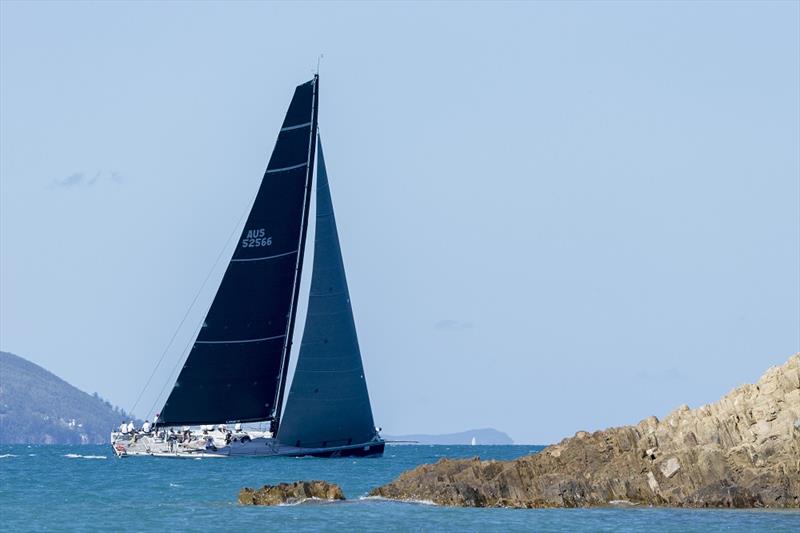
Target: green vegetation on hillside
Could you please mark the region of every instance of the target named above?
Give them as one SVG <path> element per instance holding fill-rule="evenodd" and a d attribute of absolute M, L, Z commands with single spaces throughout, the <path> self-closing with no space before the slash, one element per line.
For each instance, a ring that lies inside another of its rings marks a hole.
<path fill-rule="evenodd" d="M 100 444 L 109 442 L 110 433 L 123 419 L 130 420 L 130 415 L 94 394 L 90 395 L 78 389 L 39 366 L 11 353 L 0 352 L 0 444 Z"/>

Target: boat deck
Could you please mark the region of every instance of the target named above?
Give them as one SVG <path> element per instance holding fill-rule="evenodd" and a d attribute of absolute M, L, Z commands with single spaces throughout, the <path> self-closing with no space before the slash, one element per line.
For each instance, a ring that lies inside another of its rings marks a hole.
<path fill-rule="evenodd" d="M 383 455 L 385 443 L 382 439 L 376 438 L 366 443 L 342 446 L 319 448 L 308 448 L 284 445 L 268 433 L 252 434 L 243 432 L 232 436 L 219 432 L 193 432 L 179 438 L 174 435 L 164 437 L 164 433 L 140 433 L 129 434 L 112 433 L 112 446 L 117 457 L 143 456 L 183 458 L 214 458 L 238 456 L 244 457 L 269 456 L 363 457 Z"/>

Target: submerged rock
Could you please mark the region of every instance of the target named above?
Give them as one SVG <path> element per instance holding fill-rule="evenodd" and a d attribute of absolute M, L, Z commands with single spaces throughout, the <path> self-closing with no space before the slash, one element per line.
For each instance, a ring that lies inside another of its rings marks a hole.
<path fill-rule="evenodd" d="M 238 502 L 243 505 L 274 505 L 299 503 L 309 499 L 330 500 L 345 500 L 342 490 L 338 485 L 322 481 L 298 481 L 293 483 L 281 483 L 277 485 L 264 485 L 261 489 L 244 488 L 239 491 Z"/>
<path fill-rule="evenodd" d="M 577 507 L 607 505 L 621 501 L 637 504 L 702 507 L 759 507 L 800 508 L 800 354 L 795 354 L 783 366 L 770 368 L 755 385 L 744 385 L 732 391 L 716 403 L 693 409 L 681 406 L 661 421 L 651 416 L 638 424 L 589 433 L 582 431 L 536 454 L 511 461 L 444 460 L 407 471 L 390 483 L 371 491 L 372 495 L 401 500 L 427 500 L 443 505 L 478 507 Z"/>

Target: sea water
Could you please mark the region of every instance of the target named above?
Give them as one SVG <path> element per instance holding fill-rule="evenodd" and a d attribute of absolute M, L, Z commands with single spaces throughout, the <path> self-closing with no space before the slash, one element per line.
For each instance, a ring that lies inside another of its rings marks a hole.
<path fill-rule="evenodd" d="M 694 510 L 639 507 L 535 510 L 448 508 L 423 502 L 405 503 L 366 498 L 370 489 L 389 482 L 405 470 L 446 457 L 455 458 L 511 459 L 540 450 L 534 446 L 437 446 L 389 445 L 383 458 L 244 458 L 224 459 L 115 458 L 109 446 L 14 446 L 0 446 L 0 530 L 5 532 L 30 531 L 155 531 L 161 533 L 177 531 L 438 531 L 705 531 L 800 531 L 800 512 L 753 510 Z M 298 480 L 324 480 L 340 484 L 348 500 L 344 502 L 329 503 L 313 502 L 275 507 L 238 506 L 238 489 Z"/>

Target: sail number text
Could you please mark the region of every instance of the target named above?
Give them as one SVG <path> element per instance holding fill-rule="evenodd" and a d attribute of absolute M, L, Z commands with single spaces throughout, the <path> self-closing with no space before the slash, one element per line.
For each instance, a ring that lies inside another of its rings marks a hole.
<path fill-rule="evenodd" d="M 248 230 L 246 236 L 242 238 L 241 245 L 244 248 L 268 246 L 272 246 L 272 236 L 267 236 L 264 228 L 256 229 Z"/>

